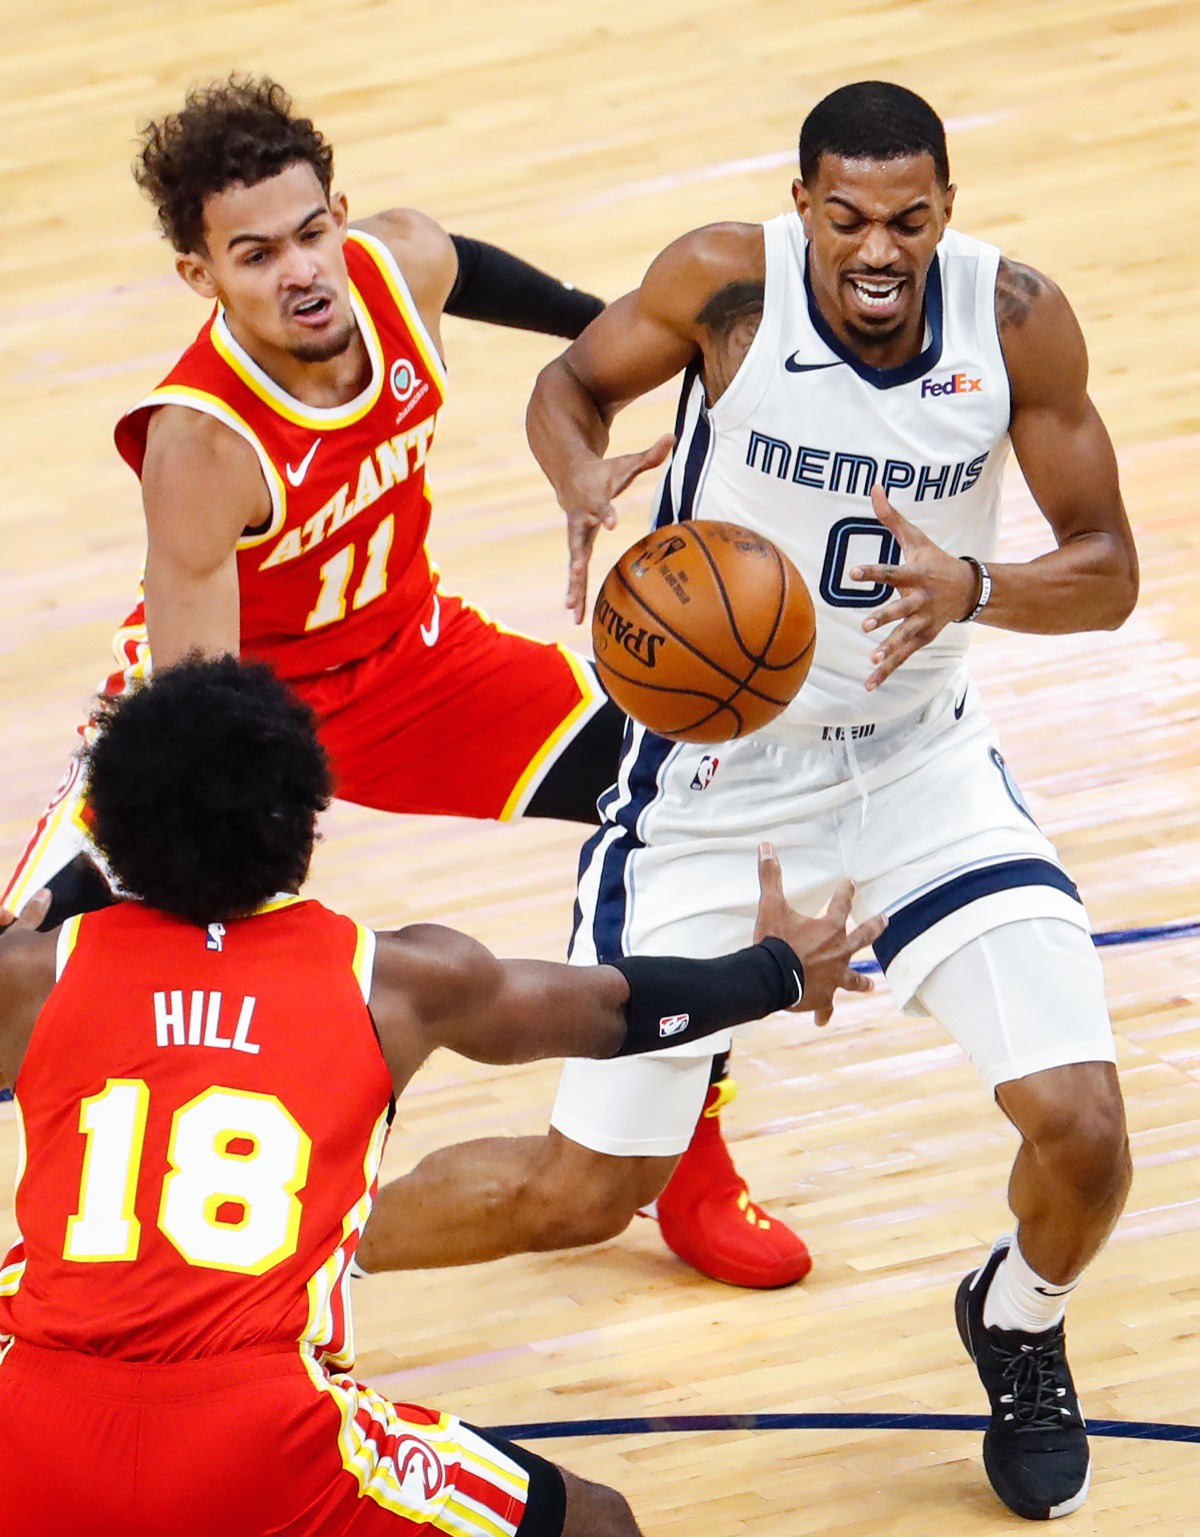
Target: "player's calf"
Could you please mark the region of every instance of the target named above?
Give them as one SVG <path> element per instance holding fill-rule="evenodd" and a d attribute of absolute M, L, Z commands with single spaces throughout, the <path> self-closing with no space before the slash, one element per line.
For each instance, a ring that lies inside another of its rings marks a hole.
<path fill-rule="evenodd" d="M 561 1537 L 642 1537 L 642 1533 L 625 1498 L 613 1488 L 585 1480 L 561 1468 L 566 1488 L 566 1513 Z"/>

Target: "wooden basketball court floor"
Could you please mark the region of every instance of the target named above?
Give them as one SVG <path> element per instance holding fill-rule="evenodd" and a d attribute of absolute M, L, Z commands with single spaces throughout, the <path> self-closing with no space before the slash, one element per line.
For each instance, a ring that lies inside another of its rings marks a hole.
<path fill-rule="evenodd" d="M 975 665 L 1012 766 L 1087 897 L 1097 930 L 1128 931 L 1200 917 L 1196 720 L 1200 704 L 1200 624 L 1196 623 L 1200 236 L 1195 174 L 1200 13 L 1192 4 L 842 0 L 609 0 L 609 4 L 276 0 L 117 0 L 100 10 L 75 0 L 7 1 L 0 72 L 3 178 L 0 206 L 0 530 L 0 851 L 10 865 L 60 772 L 79 710 L 108 665 L 108 638 L 131 595 L 143 542 L 134 483 L 110 445 L 114 417 L 162 374 L 203 317 L 179 283 L 127 174 L 135 122 L 231 67 L 275 72 L 324 126 L 338 149 L 338 178 L 359 213 L 409 202 L 611 296 L 634 284 L 648 258 L 677 232 L 714 218 L 766 218 L 786 206 L 798 122 L 820 94 L 849 78 L 891 77 L 924 92 L 949 120 L 959 224 L 1056 276 L 1076 304 L 1091 345 L 1094 394 L 1115 438 L 1145 567 L 1142 606 L 1118 634 L 1061 639 L 979 633 Z M 668 1255 L 648 1221 L 599 1249 L 444 1273 L 375 1278 L 357 1287 L 361 1372 L 399 1397 L 432 1402 L 484 1424 L 554 1426 L 540 1450 L 626 1491 L 649 1534 L 886 1533 L 962 1537 L 1017 1528 L 984 1481 L 976 1431 L 931 1417 L 980 1415 L 985 1401 L 950 1321 L 954 1284 L 1007 1222 L 1003 1191 L 1014 1138 L 938 1027 L 901 1018 L 883 993 L 842 1009 L 825 1033 L 791 1017 L 766 1023 L 736 1055 L 743 1092 L 726 1123 L 757 1196 L 806 1232 L 817 1267 L 800 1289 L 747 1295 L 694 1275 Z M 1194 1534 L 1199 1524 L 1200 1348 L 1200 940 L 1173 934 L 1104 950 L 1137 1168 L 1129 1210 L 1071 1306 L 1072 1356 L 1089 1416 L 1144 1434 L 1096 1436 L 1093 1496 L 1061 1532 Z M 567 640 L 560 517 L 522 441 L 521 418 L 532 376 L 554 348 L 540 339 L 449 322 L 452 393 L 433 459 L 434 549 L 446 582 L 516 627 Z M 341 807 L 330 814 L 313 890 L 380 926 L 422 917 L 457 923 L 505 952 L 561 956 L 569 919 L 577 832 L 394 819 Z M 439 1057 L 402 1100 L 386 1173 L 453 1139 L 543 1128 L 557 1068 L 498 1072 Z M 1047 538 L 1016 477 L 1008 488 L 1005 550 L 1035 553 Z M 662 1428 L 668 1416 L 833 1416 L 818 1428 Z M 669 390 L 629 411 L 616 436 L 621 447 L 647 443 L 671 418 Z M 649 492 L 638 490 L 600 556 L 609 560 L 642 529 Z M 1 1108 L 0 1161 L 12 1173 L 11 1109 Z M 597 1418 L 623 1422 L 603 1435 L 571 1434 Z"/>

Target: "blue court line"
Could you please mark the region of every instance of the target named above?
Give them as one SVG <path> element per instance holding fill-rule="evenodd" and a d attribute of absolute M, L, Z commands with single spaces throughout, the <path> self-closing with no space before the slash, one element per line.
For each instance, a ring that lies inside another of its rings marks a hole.
<path fill-rule="evenodd" d="M 1184 920 L 1165 924 L 1097 932 L 1092 935 L 1093 942 L 1098 949 L 1166 939 L 1180 939 L 1200 937 L 1200 920 Z M 881 969 L 875 960 L 853 963 L 853 969 L 865 973 L 879 973 Z M 0 1089 L 0 1102 L 12 1099 L 11 1089 Z"/>
<path fill-rule="evenodd" d="M 989 1422 L 985 1416 L 973 1415 L 863 1412 L 815 1413 L 770 1413 L 627 1417 L 565 1421 L 532 1422 L 489 1427 L 492 1433 L 516 1441 L 582 1437 L 748 1430 L 944 1430 L 982 1432 Z M 1200 1425 L 1112 1420 L 1089 1420 L 1089 1435 L 1171 1442 L 1200 1443 Z"/>

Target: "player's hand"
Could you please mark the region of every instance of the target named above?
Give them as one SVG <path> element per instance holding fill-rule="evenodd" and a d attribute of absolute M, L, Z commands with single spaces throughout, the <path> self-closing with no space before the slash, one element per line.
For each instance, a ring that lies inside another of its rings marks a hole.
<path fill-rule="evenodd" d="M 839 884 L 823 917 L 811 918 L 794 911 L 784 895 L 780 862 L 771 844 L 763 843 L 759 849 L 759 875 L 760 897 L 754 934 L 755 943 L 770 935 L 788 943 L 800 958 L 804 969 L 804 992 L 792 1011 L 814 1011 L 816 1024 L 823 1027 L 832 1016 L 834 995 L 839 988 L 856 992 L 869 992 L 874 988 L 871 978 L 851 969 L 850 960 L 857 951 L 874 943 L 886 928 L 887 919 L 879 914 L 848 930 L 854 885 L 848 880 Z"/>
<path fill-rule="evenodd" d="M 619 521 L 612 502 L 640 474 L 665 462 L 674 445 L 674 438 L 668 434 L 660 438 L 649 448 L 640 452 L 587 461 L 558 498 L 567 518 L 569 565 L 566 605 L 578 624 L 583 622 L 586 610 L 589 562 L 599 528 L 614 529 Z"/>
<path fill-rule="evenodd" d="M 12 926 L 19 929 L 36 930 L 48 914 L 52 901 L 52 893 L 43 887 L 33 894 L 18 916 L 0 905 L 0 932 Z"/>
<path fill-rule="evenodd" d="M 888 604 L 863 621 L 863 631 L 870 633 L 893 623 L 896 627 L 871 654 L 875 669 L 866 682 L 866 690 L 873 691 L 912 654 L 935 639 L 948 623 L 964 620 L 974 601 L 977 577 L 973 567 L 963 560 L 945 552 L 894 508 L 878 485 L 870 493 L 877 520 L 896 537 L 903 553 L 902 565 L 867 564 L 851 569 L 852 580 L 885 584 L 895 590 Z"/>

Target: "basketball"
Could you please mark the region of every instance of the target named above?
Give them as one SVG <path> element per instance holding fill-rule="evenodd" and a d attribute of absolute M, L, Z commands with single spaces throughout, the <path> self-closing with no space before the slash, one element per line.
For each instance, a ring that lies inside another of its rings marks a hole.
<path fill-rule="evenodd" d="M 815 615 L 807 588 L 795 566 L 770 540 L 736 523 L 704 520 L 664 526 L 631 546 L 609 572 L 598 595 L 592 621 L 594 653 L 602 683 L 618 706 L 656 733 L 675 740 L 701 744 L 728 741 L 764 727 L 788 706 L 807 677 L 815 647 Z"/>

